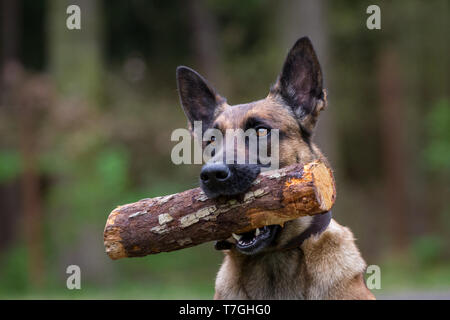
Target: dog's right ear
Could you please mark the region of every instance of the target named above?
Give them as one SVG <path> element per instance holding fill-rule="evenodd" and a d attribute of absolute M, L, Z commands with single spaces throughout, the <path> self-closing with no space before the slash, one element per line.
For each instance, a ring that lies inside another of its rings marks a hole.
<path fill-rule="evenodd" d="M 194 121 L 202 121 L 203 133 L 212 124 L 216 109 L 226 102 L 224 98 L 217 94 L 213 87 L 199 74 L 195 71 L 185 66 L 179 66 L 176 71 L 178 90 L 182 107 L 187 118 L 191 129 L 194 127 Z"/>

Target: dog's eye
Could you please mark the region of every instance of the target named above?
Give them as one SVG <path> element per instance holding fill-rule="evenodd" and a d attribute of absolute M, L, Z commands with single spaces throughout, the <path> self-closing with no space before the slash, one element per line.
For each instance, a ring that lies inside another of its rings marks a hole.
<path fill-rule="evenodd" d="M 264 127 L 260 127 L 256 129 L 256 132 L 258 137 L 262 137 L 268 135 L 269 131 L 270 130 Z"/>
<path fill-rule="evenodd" d="M 208 142 L 207 140 L 207 144 L 209 144 L 214 143 L 216 139 L 215 136 L 212 136 Z"/>

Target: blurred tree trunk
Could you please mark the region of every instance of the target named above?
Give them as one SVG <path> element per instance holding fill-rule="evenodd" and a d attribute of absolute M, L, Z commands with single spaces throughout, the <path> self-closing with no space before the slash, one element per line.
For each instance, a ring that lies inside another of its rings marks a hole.
<path fill-rule="evenodd" d="M 404 250 L 408 242 L 408 221 L 407 212 L 409 203 L 406 188 L 407 167 L 408 161 L 405 148 L 406 143 L 404 135 L 404 129 L 403 125 L 405 112 L 404 105 L 404 98 L 402 88 L 402 81 L 400 75 L 398 53 L 390 47 L 384 47 L 379 54 L 378 76 L 380 122 L 381 138 L 381 159 L 385 174 L 384 178 L 386 187 L 385 192 L 387 208 L 387 216 L 395 250 Z"/>
<path fill-rule="evenodd" d="M 403 71 L 405 75 L 405 91 L 406 103 L 408 111 L 404 120 L 408 127 L 408 154 L 417 156 L 409 158 L 409 170 L 407 179 L 408 191 L 410 192 L 411 208 L 409 212 L 410 228 L 411 235 L 415 237 L 432 234 L 444 227 L 441 214 L 446 201 L 445 187 L 432 179 L 429 171 L 423 170 L 424 158 L 424 152 L 431 141 L 428 130 L 427 116 L 439 100 L 449 95 L 450 84 L 449 79 L 449 63 L 450 41 L 441 41 L 441 35 L 435 30 L 449 30 L 449 24 L 448 13 L 450 9 L 450 2 L 445 1 L 435 1 L 432 6 L 424 2 L 417 2 L 409 7 L 402 16 L 405 21 L 399 21 L 403 26 L 408 24 L 409 36 L 399 36 L 396 45 L 406 54 L 402 54 L 402 63 L 407 66 Z M 427 181 L 426 185 L 420 181 Z M 400 10 L 401 4 L 396 7 Z M 446 187 L 449 182 L 445 181 Z M 432 15 L 433 19 L 428 18 Z"/>
<path fill-rule="evenodd" d="M 98 109 L 102 104 L 103 91 L 102 34 L 102 3 L 108 4 L 99 0 L 49 0 L 48 13 L 49 65 L 50 72 L 60 97 L 60 102 L 68 105 L 72 108 Z M 64 269 L 71 263 L 87 266 L 83 271 L 86 278 L 98 276 L 97 270 L 101 270 L 104 277 L 109 271 L 104 259 L 93 259 L 96 249 L 95 245 L 90 245 L 89 250 L 84 250 L 80 254 L 78 247 L 86 246 L 87 239 L 92 239 L 98 230 L 94 228 L 95 232 L 87 225 L 83 225 L 81 230 L 71 244 L 71 250 L 68 251 L 62 248 L 60 243 L 55 244 L 57 249 L 60 253 L 57 257 L 60 269 Z M 81 12 L 81 29 L 69 30 L 65 24 L 69 16 L 66 12 L 68 5 L 78 5 Z M 64 222 L 60 217 L 52 216 L 52 225 L 56 226 Z M 66 232 L 62 229 L 52 229 L 52 237 L 59 237 L 61 232 Z M 75 174 L 70 171 L 65 173 L 61 180 Z M 86 133 L 91 138 L 95 137 L 95 133 Z M 68 207 L 69 211 L 76 208 Z M 61 184 L 55 188 L 61 188 Z"/>
<path fill-rule="evenodd" d="M 40 190 L 40 184 L 38 163 L 37 136 L 37 131 L 35 117 L 33 110 L 33 106 L 29 106 L 21 104 L 18 111 L 20 151 L 22 156 L 23 169 L 22 178 L 22 206 L 24 214 L 26 240 L 29 256 L 29 274 L 31 283 L 35 286 L 40 287 L 45 282 L 44 277 L 44 271 L 43 234 L 43 222 L 44 218 L 42 210 L 42 196 Z M 20 91 L 22 95 L 26 95 L 29 93 Z"/>
<path fill-rule="evenodd" d="M 42 196 L 40 188 L 40 178 L 38 164 L 38 153 L 36 139 L 36 120 L 32 107 L 26 105 L 25 97 L 28 93 L 23 91 L 23 87 L 26 80 L 26 75 L 19 60 L 19 51 L 20 47 L 22 7 L 20 1 L 10 0 L 2 0 L 1 7 L 2 19 L 2 47 L 1 100 L 5 107 L 10 108 L 13 116 L 12 120 L 17 122 L 18 130 L 19 152 L 23 166 L 22 170 L 20 188 L 20 207 L 23 219 L 23 233 L 25 238 L 28 256 L 28 273 L 31 286 L 40 287 L 44 282 L 44 275 L 43 232 L 42 223 L 44 218 L 42 208 Z M 3 227 L 12 227 L 7 224 Z"/>
<path fill-rule="evenodd" d="M 307 0 L 282 0 L 280 20 L 282 26 L 280 30 L 282 42 L 282 47 L 284 47 L 287 53 L 288 48 L 291 48 L 297 39 L 304 36 L 308 36 L 311 40 L 318 56 L 322 69 L 324 77 L 324 87 L 330 92 L 329 82 L 326 80 L 331 78 L 328 74 L 329 67 L 328 44 L 329 40 L 327 20 L 327 2 L 322 0 L 317 0 L 313 1 Z M 331 92 L 328 96 L 329 107 L 321 114 L 316 130 L 315 141 L 328 158 L 335 169 L 339 166 L 336 151 L 336 142 L 338 139 L 334 123 L 333 96 Z"/>
<path fill-rule="evenodd" d="M 8 79 L 12 76 L 7 69 L 11 62 L 17 60 L 18 54 L 18 37 L 20 22 L 19 15 L 21 2 L 18 0 L 0 0 L 0 8 L 1 34 L 0 38 L 1 42 L 0 46 L 1 50 L 0 55 L 0 108 L 6 108 L 10 103 L 10 96 L 7 84 Z M 9 183 L 5 183 L 0 186 L 0 219 L 2 222 L 0 225 L 0 251 L 7 246 L 9 242 L 15 235 L 14 223 L 18 216 L 9 214 L 13 209 L 17 209 L 20 200 L 13 196 L 15 193 L 20 194 L 20 185 L 15 181 Z"/>
<path fill-rule="evenodd" d="M 0 79 L 0 105 L 5 104 L 6 106 L 7 92 L 4 81 L 8 75 L 3 72 L 6 66 L 6 64 L 12 61 L 17 61 L 18 58 L 21 20 L 20 18 L 21 0 L 0 0 L 0 4 L 1 8 L 0 12 L 1 30 L 1 48 L 0 65 L 2 72 L 2 76 Z"/>
<path fill-rule="evenodd" d="M 102 69 L 101 44 L 101 27 L 100 2 L 97 0 L 49 0 L 48 24 L 49 44 L 49 63 L 50 71 L 55 81 L 60 92 L 65 96 L 85 100 L 94 104 L 99 102 L 101 97 Z M 79 5 L 81 12 L 81 29 L 69 30 L 66 26 L 66 21 L 69 16 L 66 12 L 68 5 Z"/>
<path fill-rule="evenodd" d="M 216 88 L 223 88 L 224 85 L 223 80 L 222 67 L 220 51 L 220 47 L 218 41 L 219 37 L 217 33 L 217 24 L 214 16 L 208 7 L 206 1 L 202 0 L 192 0 L 184 2 L 187 10 L 188 22 L 192 36 L 191 37 L 191 45 L 194 55 L 195 62 L 199 69 L 199 72 L 203 74 Z"/>
<path fill-rule="evenodd" d="M 0 20 L 1 22 L 1 35 L 2 43 L 1 47 L 2 49 L 1 56 L 3 64 L 4 62 L 9 60 L 18 58 L 19 45 L 21 20 L 20 10 L 21 10 L 21 0 L 1 0 Z"/>

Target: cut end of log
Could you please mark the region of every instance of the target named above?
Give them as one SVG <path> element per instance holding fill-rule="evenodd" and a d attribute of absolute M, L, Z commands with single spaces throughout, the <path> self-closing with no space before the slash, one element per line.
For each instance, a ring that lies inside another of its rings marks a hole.
<path fill-rule="evenodd" d="M 318 162 L 314 162 L 308 165 L 312 166 L 311 171 L 314 184 L 316 187 L 316 195 L 320 204 L 321 210 L 326 211 L 330 211 L 335 201 L 336 196 L 336 192 L 334 183 L 333 176 L 331 169 L 327 167 L 323 164 Z"/>
<path fill-rule="evenodd" d="M 106 252 L 111 259 L 116 260 L 122 258 L 127 257 L 126 251 L 122 243 L 122 239 L 120 236 L 120 228 L 114 227 L 107 227 L 104 232 L 104 243 Z"/>

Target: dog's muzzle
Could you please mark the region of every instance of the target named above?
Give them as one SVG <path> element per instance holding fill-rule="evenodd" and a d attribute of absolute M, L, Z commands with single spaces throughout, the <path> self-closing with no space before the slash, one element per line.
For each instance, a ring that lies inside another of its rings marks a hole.
<path fill-rule="evenodd" d="M 260 168 L 258 165 L 246 164 L 239 165 L 237 164 L 211 163 L 207 163 L 202 168 L 200 175 L 200 186 L 205 193 L 210 198 L 214 198 L 222 195 L 231 196 L 241 194 L 247 191 L 260 172 Z"/>
<path fill-rule="evenodd" d="M 278 225 L 271 225 L 258 228 L 242 234 L 233 234 L 233 238 L 235 238 L 236 242 L 235 246 L 238 251 L 244 254 L 249 255 L 257 254 L 267 247 L 271 245 L 275 238 L 281 227 Z"/>
<path fill-rule="evenodd" d="M 209 198 L 214 198 L 220 196 L 231 196 L 243 194 L 251 187 L 252 183 L 260 173 L 260 166 L 248 164 L 242 165 L 218 163 L 208 163 L 203 166 L 200 175 L 200 185 L 202 189 Z M 233 244 L 225 240 L 216 242 L 216 249 L 221 250 L 225 250 L 229 249 L 234 245 L 237 250 L 242 253 L 248 255 L 256 254 L 260 252 L 271 244 L 275 238 L 280 228 L 278 225 L 270 225 L 241 234 L 232 234 L 236 241 Z"/>

